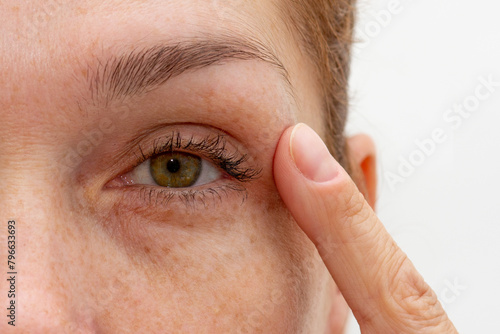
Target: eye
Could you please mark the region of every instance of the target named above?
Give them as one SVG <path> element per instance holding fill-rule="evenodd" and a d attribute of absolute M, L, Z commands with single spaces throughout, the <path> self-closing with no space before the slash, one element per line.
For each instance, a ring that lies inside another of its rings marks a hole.
<path fill-rule="evenodd" d="M 229 196 L 233 193 L 242 194 L 242 201 L 246 198 L 246 189 L 242 184 L 258 178 L 262 170 L 251 163 L 248 155 L 240 151 L 225 134 L 221 134 L 213 128 L 206 136 L 193 135 L 181 136 L 181 131 L 173 131 L 163 136 L 152 136 L 150 140 L 144 139 L 133 147 L 128 154 L 135 157 L 135 161 L 130 161 L 127 170 L 116 176 L 105 184 L 105 189 L 121 196 L 120 203 L 136 208 L 155 208 L 170 205 L 174 199 L 189 205 L 201 204 L 206 207 L 209 200 L 222 201 L 224 196 Z M 187 133 L 197 130 L 202 133 L 207 131 L 204 127 L 182 126 L 175 126 Z"/>
<path fill-rule="evenodd" d="M 189 154 L 175 153 L 169 153 L 161 155 L 155 157 L 150 160 L 150 171 L 153 178 L 158 185 L 166 187 L 171 187 L 175 188 L 192 186 L 197 181 L 202 169 L 202 162 L 201 158 Z"/>
<path fill-rule="evenodd" d="M 136 184 L 153 185 L 171 188 L 186 188 L 196 186 L 200 186 L 215 181 L 221 177 L 222 173 L 211 163 L 195 155 L 179 151 L 177 152 L 169 152 L 156 155 L 148 159 L 128 173 L 122 176 L 122 180 L 129 184 Z"/>

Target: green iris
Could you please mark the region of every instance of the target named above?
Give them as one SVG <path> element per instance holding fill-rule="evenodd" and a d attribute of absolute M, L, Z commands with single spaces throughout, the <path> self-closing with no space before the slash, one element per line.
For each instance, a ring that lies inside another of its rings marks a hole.
<path fill-rule="evenodd" d="M 197 180 L 201 172 L 202 163 L 201 158 L 193 155 L 181 152 L 174 152 L 172 153 L 165 153 L 151 158 L 150 170 L 153 178 L 158 185 L 166 187 L 181 188 L 192 186 Z"/>

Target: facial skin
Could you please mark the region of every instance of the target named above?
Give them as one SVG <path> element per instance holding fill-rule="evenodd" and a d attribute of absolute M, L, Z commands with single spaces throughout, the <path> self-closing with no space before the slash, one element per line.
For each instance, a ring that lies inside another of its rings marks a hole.
<path fill-rule="evenodd" d="M 322 133 L 320 98 L 311 67 L 269 1 L 177 1 L 115 2 L 81 1 L 65 4 L 61 1 L 51 0 L 26 3 L 1 2 L 0 133 L 0 209 L 2 222 L 17 220 L 18 318 L 15 330 L 4 321 L 0 322 L 0 332 L 61 333 L 324 333 L 328 328 L 341 329 L 347 308 L 313 245 L 295 223 L 278 195 L 272 176 L 273 153 L 283 130 L 298 121 L 306 122 Z M 138 165 L 139 153 L 150 154 L 155 142 L 176 132 L 183 138 L 204 138 L 224 134 L 229 154 L 236 152 L 249 158 L 242 166 L 260 172 L 257 177 L 243 183 L 229 176 L 193 189 L 195 196 L 186 195 L 186 190 L 167 189 L 167 195 L 158 193 L 158 187 L 137 185 L 131 187 L 115 181 Z M 287 71 L 289 83 L 284 79 L 284 72 L 270 62 L 256 59 L 223 59 L 212 65 L 189 69 L 156 86 L 124 96 L 114 96 L 109 83 L 95 84 L 106 77 L 105 64 L 139 50 L 180 43 L 224 41 L 229 38 L 257 41 L 276 56 Z M 7 282 L 3 279 L 0 288 L 7 292 Z M 6 244 L 7 234 L 1 233 L 2 244 Z M 4 260 L 7 256 L 5 247 L 1 248 Z"/>

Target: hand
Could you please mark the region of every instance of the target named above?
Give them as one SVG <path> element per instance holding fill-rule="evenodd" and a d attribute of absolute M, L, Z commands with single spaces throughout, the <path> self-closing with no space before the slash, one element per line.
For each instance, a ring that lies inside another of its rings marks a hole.
<path fill-rule="evenodd" d="M 330 154 L 318 135 L 304 123 L 285 130 L 277 147 L 274 162 L 274 179 L 282 198 L 298 224 L 316 246 L 325 264 L 356 318 L 363 333 L 458 333 L 438 301 L 436 295 L 416 270 L 406 255 L 396 244 L 347 173 Z"/>

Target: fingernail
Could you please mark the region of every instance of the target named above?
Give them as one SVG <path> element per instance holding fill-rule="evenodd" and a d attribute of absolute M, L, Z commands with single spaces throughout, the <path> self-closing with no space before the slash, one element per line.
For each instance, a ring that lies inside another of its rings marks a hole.
<path fill-rule="evenodd" d="M 292 158 L 297 167 L 304 176 L 309 179 L 316 182 L 325 182 L 333 179 L 338 173 L 338 164 L 329 152 L 323 141 L 315 131 L 305 124 L 299 123 L 293 128 L 290 140 L 290 149 Z"/>

